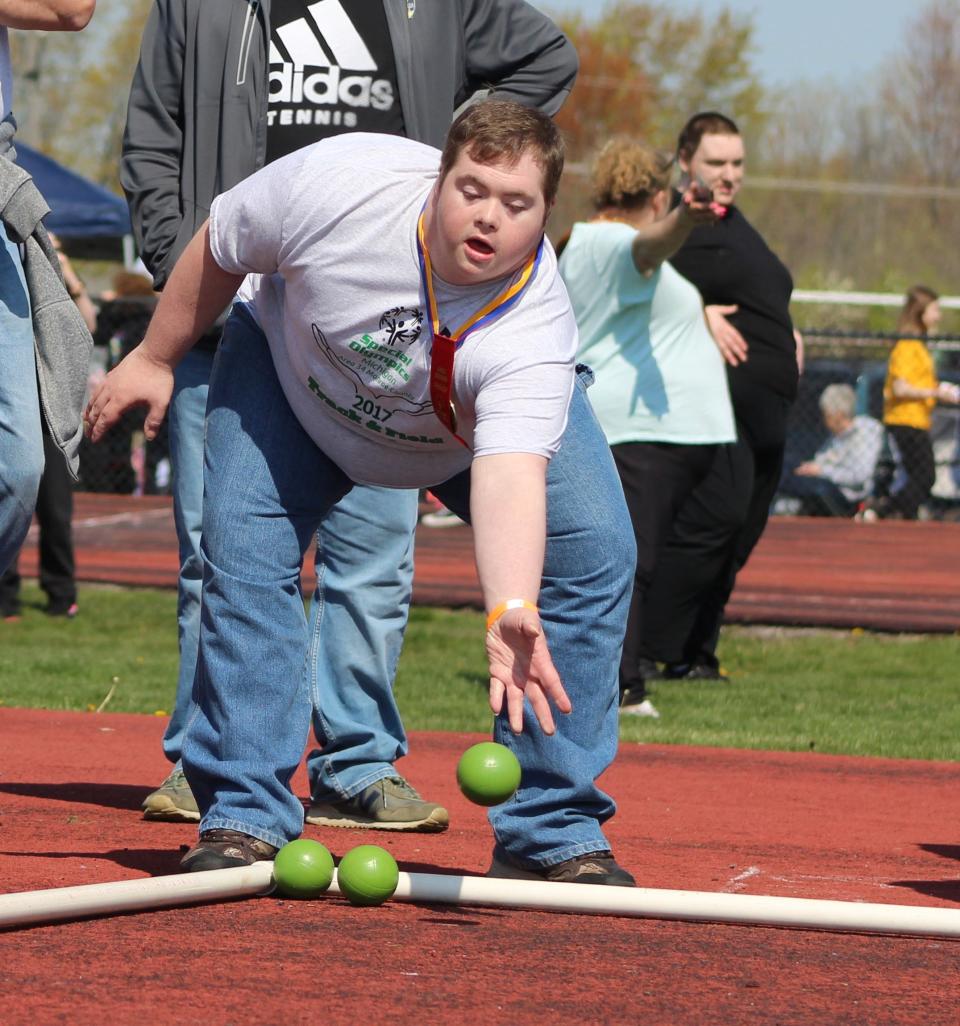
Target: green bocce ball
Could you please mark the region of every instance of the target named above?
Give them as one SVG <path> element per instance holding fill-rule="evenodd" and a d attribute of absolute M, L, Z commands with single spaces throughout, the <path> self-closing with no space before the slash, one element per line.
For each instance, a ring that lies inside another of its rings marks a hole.
<path fill-rule="evenodd" d="M 323 844 L 310 839 L 301 838 L 285 844 L 276 854 L 274 864 L 274 878 L 279 892 L 285 896 L 296 898 L 310 898 L 318 896 L 328 889 L 333 879 L 334 863 L 331 853 Z"/>
<path fill-rule="evenodd" d="M 399 880 L 399 869 L 394 857 L 383 848 L 375 845 L 362 845 L 348 851 L 339 862 L 337 876 L 340 891 L 354 905 L 373 906 L 382 904 L 395 893 Z"/>
<path fill-rule="evenodd" d="M 472 802 L 487 807 L 500 804 L 508 799 L 516 792 L 521 780 L 521 767 L 515 755 L 503 745 L 489 741 L 476 744 L 467 750 L 460 759 L 457 768 L 457 780 L 462 793 Z"/>

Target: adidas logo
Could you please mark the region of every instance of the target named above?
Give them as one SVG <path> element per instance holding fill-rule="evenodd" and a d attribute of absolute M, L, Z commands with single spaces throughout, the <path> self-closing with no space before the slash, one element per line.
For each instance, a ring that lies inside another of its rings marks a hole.
<path fill-rule="evenodd" d="M 270 44 L 270 105 L 289 103 L 322 106 L 340 105 L 384 111 L 389 110 L 395 101 L 390 80 L 376 78 L 377 64 L 339 0 L 318 0 L 307 7 L 307 15 L 276 28 Z"/>

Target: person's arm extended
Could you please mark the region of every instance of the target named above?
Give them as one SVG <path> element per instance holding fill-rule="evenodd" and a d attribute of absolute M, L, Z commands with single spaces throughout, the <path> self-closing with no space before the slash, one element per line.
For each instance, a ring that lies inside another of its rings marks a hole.
<path fill-rule="evenodd" d="M 905 400 L 934 399 L 943 402 L 956 403 L 958 396 L 957 386 L 947 382 L 941 382 L 934 388 L 925 388 L 914 385 L 902 378 L 895 377 L 892 382 L 891 389 L 893 396 L 897 399 Z"/>
<path fill-rule="evenodd" d="M 24 30 L 63 31 L 73 32 L 82 30 L 89 22 L 95 10 L 95 0 L 0 0 L 0 24 L 9 28 Z"/>
<path fill-rule="evenodd" d="M 514 733 L 522 732 L 524 696 L 528 699 L 543 730 L 550 735 L 555 731 L 550 701 L 563 713 L 572 708 L 549 654 L 536 608 L 543 568 L 546 530 L 546 459 L 536 454 L 512 453 L 476 457 L 471 468 L 471 511 L 477 567 L 488 615 L 510 599 L 519 599 L 531 604 L 503 611 L 487 631 L 486 644 L 490 677 L 490 704 L 494 713 L 500 713 L 505 699 L 509 722 Z"/>
<path fill-rule="evenodd" d="M 86 432 L 95 443 L 130 408 L 143 405 L 148 407 L 144 428 L 147 439 L 155 438 L 169 404 L 173 383 L 173 370 L 179 361 L 229 304 L 246 275 L 230 274 L 219 267 L 211 253 L 209 239 L 209 222 L 206 222 L 185 250 L 177 264 L 161 297 L 144 339 L 105 379 L 91 399 L 84 416 Z"/>
<path fill-rule="evenodd" d="M 718 218 L 717 210 L 709 199 L 698 199 L 693 190 L 688 190 L 683 196 L 680 203 L 664 217 L 644 225 L 637 229 L 632 246 L 633 263 L 641 274 L 649 275 L 671 256 L 678 251 L 696 225 L 714 223 Z"/>

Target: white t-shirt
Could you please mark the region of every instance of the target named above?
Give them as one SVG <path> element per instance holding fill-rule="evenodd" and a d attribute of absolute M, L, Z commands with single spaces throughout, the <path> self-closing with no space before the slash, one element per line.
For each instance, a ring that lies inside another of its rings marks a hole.
<path fill-rule="evenodd" d="M 396 137 L 357 133 L 321 141 L 274 162 L 215 200 L 210 217 L 211 253 L 226 272 L 250 275 L 239 291 L 267 337 L 282 388 L 298 420 L 319 446 L 357 483 L 414 488 L 439 483 L 469 466 L 473 456 L 521 452 L 552 456 L 560 444 L 572 391 L 577 329 L 549 242 L 522 297 L 497 320 L 469 335 L 455 356 L 453 396 L 464 446 L 438 421 L 429 398 L 431 329 L 422 290 L 416 239 L 417 219 L 437 175 L 440 154 L 431 147 Z M 478 286 L 457 287 L 435 280 L 442 327 L 454 331 L 508 284 L 503 280 Z"/>
<path fill-rule="evenodd" d="M 0 112 L 0 121 L 11 113 L 12 105 L 12 95 L 13 79 L 9 48 L 8 29 L 0 25 Z"/>
<path fill-rule="evenodd" d="M 682 444 L 727 443 L 735 440 L 735 425 L 724 363 L 706 324 L 701 297 L 697 289 L 666 262 L 649 277 L 642 276 L 633 262 L 632 244 L 636 231 L 627 224 L 612 222 L 576 223 L 559 264 L 579 326 L 580 346 L 578 358 L 591 366 L 596 379 L 588 394 L 609 444 L 652 441 Z"/>

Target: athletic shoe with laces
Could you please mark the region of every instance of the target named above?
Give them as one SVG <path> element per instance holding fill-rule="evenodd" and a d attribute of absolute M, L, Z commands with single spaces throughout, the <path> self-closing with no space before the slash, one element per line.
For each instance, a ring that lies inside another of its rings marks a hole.
<path fill-rule="evenodd" d="M 536 871 L 519 867 L 498 849 L 495 849 L 491 865 L 486 874 L 488 878 L 531 880 L 542 880 L 550 882 L 632 887 L 637 885 L 632 875 L 617 864 L 610 851 L 601 851 L 575 857 L 555 865 L 543 867 Z"/>
<path fill-rule="evenodd" d="M 626 689 L 621 697 L 620 708 L 621 715 L 628 715 L 651 718 L 659 718 L 660 714 L 642 688 L 635 687 Z"/>
<path fill-rule="evenodd" d="M 259 861 L 272 860 L 278 851 L 276 847 L 258 838 L 234 830 L 215 828 L 201 832 L 198 843 L 181 858 L 180 867 L 185 872 L 198 872 L 246 866 Z"/>
<path fill-rule="evenodd" d="M 424 801 L 413 787 L 401 776 L 389 776 L 378 781 L 351 797 L 333 802 L 312 802 L 304 818 L 309 824 L 332 827 L 363 827 L 383 830 L 433 832 L 446 830 L 449 822 L 448 811 L 437 804 Z"/>
<path fill-rule="evenodd" d="M 200 815 L 196 801 L 182 769 L 177 768 L 171 772 L 158 789 L 147 795 L 142 804 L 143 818 L 150 820 L 179 821 L 196 822 L 200 820 Z"/>

